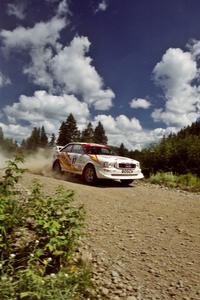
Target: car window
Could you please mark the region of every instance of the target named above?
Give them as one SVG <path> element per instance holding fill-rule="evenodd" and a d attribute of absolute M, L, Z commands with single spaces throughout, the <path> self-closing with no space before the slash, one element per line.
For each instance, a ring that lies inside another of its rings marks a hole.
<path fill-rule="evenodd" d="M 61 150 L 61 152 L 68 152 L 68 153 L 72 152 L 72 148 L 73 144 L 69 144 L 71 145 L 68 145 Z"/>
<path fill-rule="evenodd" d="M 112 155 L 112 150 L 108 148 L 101 148 L 101 154 L 106 155 Z"/>
<path fill-rule="evenodd" d="M 92 147 L 87 147 L 83 150 L 85 150 L 85 153 L 89 154 L 104 155 L 112 155 L 114 154 L 112 150 L 109 148 L 104 147 L 100 147 L 90 146 Z"/>
<path fill-rule="evenodd" d="M 84 152 L 82 146 L 83 145 L 78 144 L 74 144 L 72 149 L 71 152 L 74 153 L 83 154 Z"/>

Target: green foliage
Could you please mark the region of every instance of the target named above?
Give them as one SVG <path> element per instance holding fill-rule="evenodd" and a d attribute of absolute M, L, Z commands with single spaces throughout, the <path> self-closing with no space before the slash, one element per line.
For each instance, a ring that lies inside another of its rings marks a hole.
<path fill-rule="evenodd" d="M 77 127 L 76 121 L 73 115 L 71 113 L 66 120 L 67 121 L 63 122 L 62 123 L 59 130 L 59 134 L 57 142 L 58 145 L 63 145 L 63 146 L 71 142 L 80 141 L 80 133 Z"/>
<path fill-rule="evenodd" d="M 45 130 L 44 126 L 42 126 L 40 132 L 40 141 L 39 146 L 43 148 L 47 146 L 48 142 L 48 140 Z"/>
<path fill-rule="evenodd" d="M 94 142 L 94 131 L 91 123 L 89 122 L 85 130 L 83 130 L 81 136 L 81 140 L 82 142 L 86 142 L 91 143 L 89 142 Z"/>
<path fill-rule="evenodd" d="M 23 140 L 22 143 L 22 148 L 26 150 L 35 151 L 38 147 L 45 148 L 48 144 L 48 139 L 45 130 L 44 126 L 43 126 L 40 128 L 34 127 L 31 133 L 30 137 L 27 138 L 27 140 Z"/>
<path fill-rule="evenodd" d="M 58 187 L 54 196 L 47 196 L 41 191 L 42 187 L 38 182 L 34 182 L 31 193 L 20 190 L 16 185 L 23 170 L 18 167 L 20 161 L 17 157 L 14 161 L 9 161 L 3 178 L 0 186 L 1 190 L 0 197 L 0 255 L 1 259 L 0 264 L 0 299 L 51 300 L 55 300 L 67 299 L 71 300 L 86 299 L 89 295 L 88 291 L 90 284 L 90 273 L 77 255 L 79 240 L 83 230 L 85 213 L 83 207 L 76 207 L 72 205 L 74 195 L 73 191 L 65 191 L 63 187 Z"/>
<path fill-rule="evenodd" d="M 200 181 L 199 177 L 189 173 L 184 175 L 175 175 L 171 172 L 163 173 L 165 172 L 159 172 L 150 177 L 150 182 L 156 184 L 162 184 L 171 187 L 179 187 L 179 188 L 195 192 L 200 191 Z"/>
<path fill-rule="evenodd" d="M 177 174 L 184 174 L 191 173 L 195 175 L 200 176 L 200 122 L 196 122 L 176 134 L 172 134 L 167 137 L 163 137 L 161 141 L 157 145 L 152 145 L 138 153 L 131 152 L 131 157 L 133 157 L 140 160 L 143 172 L 148 176 L 153 173 L 154 174 L 157 172 L 171 172 Z"/>
<path fill-rule="evenodd" d="M 54 132 L 51 136 L 49 143 L 49 147 L 54 147 L 56 143 L 56 138 Z"/>
<path fill-rule="evenodd" d="M 0 126 L 0 150 L 6 153 L 7 154 L 12 154 L 17 151 L 18 147 L 17 142 L 12 139 L 4 137 L 4 134 L 2 129 Z"/>
<path fill-rule="evenodd" d="M 59 135 L 57 140 L 57 144 L 59 145 L 63 145 L 63 146 L 71 142 L 80 142 L 78 141 L 87 142 L 91 142 L 103 144 L 107 144 L 108 139 L 107 138 L 104 128 L 101 122 L 99 122 L 95 129 L 93 129 L 92 124 L 89 122 L 86 128 L 80 133 L 80 131 L 78 130 L 76 121 L 73 115 L 71 113 L 66 120 L 66 121 L 61 124 L 59 131 Z"/>
<path fill-rule="evenodd" d="M 23 163 L 24 160 L 23 157 L 18 156 L 13 160 L 11 160 L 7 161 L 7 166 L 5 170 L 5 175 L 3 176 L 3 180 L 4 181 L 0 182 L 0 189 L 1 195 L 4 194 L 9 195 L 7 194 L 13 193 L 13 189 L 15 185 L 19 180 L 19 179 L 25 170 L 19 167 L 18 165 L 19 163 Z"/>
<path fill-rule="evenodd" d="M 103 144 L 107 144 L 108 140 L 107 136 L 106 136 L 104 128 L 101 122 L 99 121 L 97 126 L 96 127 L 94 131 L 94 142 L 96 143 Z"/>
<path fill-rule="evenodd" d="M 117 154 L 120 156 L 124 156 L 125 157 L 129 156 L 129 152 L 128 149 L 126 149 L 123 143 L 121 143 L 119 149 L 118 147 Z"/>

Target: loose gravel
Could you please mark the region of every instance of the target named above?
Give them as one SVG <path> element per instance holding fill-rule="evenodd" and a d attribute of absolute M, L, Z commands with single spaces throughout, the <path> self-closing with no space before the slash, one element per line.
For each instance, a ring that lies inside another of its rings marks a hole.
<path fill-rule="evenodd" d="M 149 184 L 142 181 L 135 182 L 129 187 L 123 187 L 117 182 L 103 182 L 95 186 L 86 186 L 78 179 L 62 180 L 30 174 L 26 174 L 23 178 L 22 184 L 28 188 L 34 178 L 39 179 L 47 193 L 54 191 L 58 185 L 62 184 L 65 188 L 75 190 L 76 204 L 84 204 L 87 215 L 86 221 L 87 225 L 86 235 L 82 241 L 82 256 L 85 261 L 92 264 L 93 272 L 93 282 L 97 292 L 95 298 L 99 299 L 122 300 L 172 300 L 200 300 L 200 195 L 171 189 Z"/>

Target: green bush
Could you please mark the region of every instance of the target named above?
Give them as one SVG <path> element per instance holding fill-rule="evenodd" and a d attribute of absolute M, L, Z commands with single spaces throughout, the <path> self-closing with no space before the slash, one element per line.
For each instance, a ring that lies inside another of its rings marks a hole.
<path fill-rule="evenodd" d="M 0 266 L 0 299 L 19 300 L 17 299 L 34 300 L 62 300 L 85 299 L 89 296 L 90 284 L 90 273 L 87 267 L 81 260 L 77 254 L 79 239 L 83 231 L 85 213 L 83 207 L 74 207 L 72 203 L 74 199 L 74 195 L 73 191 L 66 191 L 60 186 L 53 196 L 47 196 L 43 194 L 41 186 L 38 182 L 34 182 L 31 193 L 23 191 L 16 185 L 23 171 L 17 164 L 22 161 L 17 158 L 13 161 L 9 161 L 2 180 L 0 184 L 0 253 L 1 257 Z"/>
<path fill-rule="evenodd" d="M 176 175 L 171 172 L 165 172 L 167 173 L 162 172 L 158 172 L 150 177 L 149 181 L 152 183 L 157 184 L 163 184 L 170 187 L 179 187 L 179 188 L 195 192 L 200 191 L 200 178 L 190 173 L 183 175 Z"/>

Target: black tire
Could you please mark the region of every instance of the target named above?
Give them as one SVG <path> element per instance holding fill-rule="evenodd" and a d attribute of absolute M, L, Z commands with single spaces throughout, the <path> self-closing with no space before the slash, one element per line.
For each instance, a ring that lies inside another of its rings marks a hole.
<path fill-rule="evenodd" d="M 128 186 L 134 181 L 131 179 L 123 179 L 125 180 L 121 180 L 121 184 L 124 186 Z"/>
<path fill-rule="evenodd" d="M 56 174 L 54 175 L 62 175 L 63 174 L 60 164 L 58 160 L 57 159 L 54 163 L 52 168 L 54 173 Z"/>
<path fill-rule="evenodd" d="M 91 165 L 87 165 L 84 170 L 82 175 L 83 181 L 87 184 L 91 185 L 95 183 L 97 179 L 95 168 Z"/>

